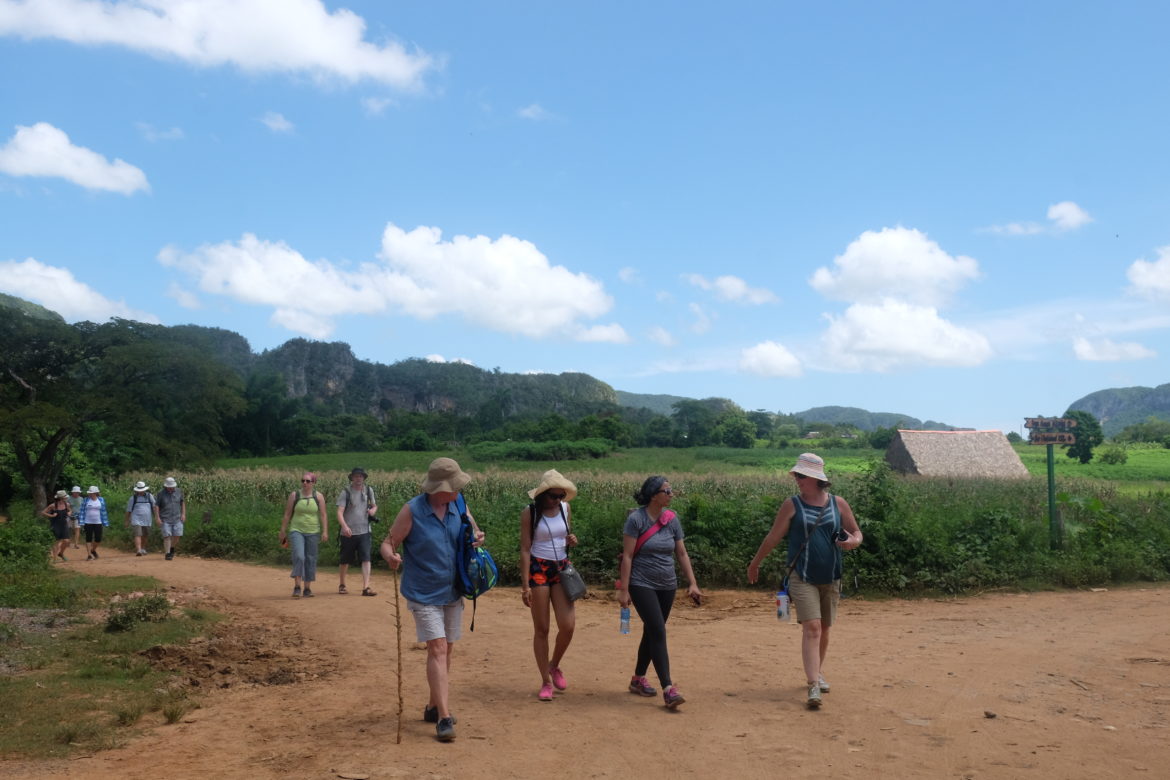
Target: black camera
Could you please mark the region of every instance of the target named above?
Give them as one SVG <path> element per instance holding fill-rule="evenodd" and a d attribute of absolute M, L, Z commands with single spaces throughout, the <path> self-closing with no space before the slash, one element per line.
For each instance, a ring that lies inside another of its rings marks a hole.
<path fill-rule="evenodd" d="M 849 540 L 850 536 L 848 532 L 843 529 L 840 529 L 834 534 L 833 539 L 834 542 L 845 542 Z"/>
<path fill-rule="evenodd" d="M 376 516 L 370 516 L 369 519 L 369 523 L 371 524 L 375 524 L 379 522 L 380 522 L 380 518 L 375 515 Z"/>

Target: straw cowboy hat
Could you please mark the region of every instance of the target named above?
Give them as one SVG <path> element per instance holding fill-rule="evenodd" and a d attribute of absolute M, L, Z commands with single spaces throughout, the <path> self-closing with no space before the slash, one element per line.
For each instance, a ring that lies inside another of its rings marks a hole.
<path fill-rule="evenodd" d="M 829 481 L 824 471 L 824 460 L 815 454 L 809 453 L 799 454 L 796 464 L 789 472 L 809 477 L 822 481 Z"/>
<path fill-rule="evenodd" d="M 429 466 L 426 478 L 421 483 L 421 488 L 425 493 L 430 494 L 441 492 L 458 492 L 471 481 L 471 477 L 462 471 L 458 463 L 450 458 L 442 457 L 434 460 Z"/>
<path fill-rule="evenodd" d="M 570 501 L 575 498 L 578 492 L 573 482 L 564 477 L 559 471 L 552 469 L 547 471 L 542 475 L 540 483 L 533 489 L 528 492 L 529 497 L 534 500 L 543 493 L 554 488 L 562 488 L 565 492 L 565 500 Z"/>
<path fill-rule="evenodd" d="M 58 490 L 55 494 L 55 498 L 60 499 L 67 498 L 69 494 L 64 490 Z"/>

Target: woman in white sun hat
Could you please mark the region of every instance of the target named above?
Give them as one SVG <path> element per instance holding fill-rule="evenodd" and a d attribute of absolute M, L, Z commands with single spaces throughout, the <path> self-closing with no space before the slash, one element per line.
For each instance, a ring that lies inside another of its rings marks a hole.
<path fill-rule="evenodd" d="M 788 535 L 787 556 L 788 588 L 802 628 L 802 658 L 808 688 L 807 704 L 812 710 L 821 706 L 821 695 L 831 689 L 821 673 L 829 643 L 830 627 L 835 623 L 842 573 L 841 551 L 856 549 L 862 542 L 863 536 L 849 504 L 843 499 L 827 492 L 831 484 L 825 473 L 823 459 L 813 453 L 803 453 L 790 471 L 796 481 L 798 493 L 782 502 L 773 524 L 747 569 L 749 584 L 758 581 L 760 564 L 781 539 Z"/>
<path fill-rule="evenodd" d="M 87 561 L 99 558 L 98 549 L 103 537 L 103 529 L 109 526 L 108 510 L 105 499 L 101 495 L 98 486 L 93 485 L 88 488 L 86 500 L 82 503 L 79 515 L 79 521 L 84 531 L 84 536 L 88 552 Z"/>

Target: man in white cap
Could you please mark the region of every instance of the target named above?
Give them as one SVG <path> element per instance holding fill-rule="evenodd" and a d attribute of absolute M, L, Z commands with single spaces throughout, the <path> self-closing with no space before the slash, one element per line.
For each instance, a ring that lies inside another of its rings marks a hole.
<path fill-rule="evenodd" d="M 136 549 L 136 556 L 147 555 L 146 544 L 146 538 L 149 533 L 152 523 L 159 523 L 158 507 L 145 482 L 139 481 L 135 484 L 131 497 L 128 502 L 125 517 L 125 523 L 128 528 L 132 528 L 132 533 Z"/>
<path fill-rule="evenodd" d="M 164 481 L 164 489 L 155 494 L 155 500 L 163 538 L 163 544 L 166 560 L 172 560 L 176 552 L 176 546 L 179 538 L 183 536 L 186 511 L 186 504 L 184 495 L 177 485 L 177 481 L 172 477 L 167 477 Z"/>

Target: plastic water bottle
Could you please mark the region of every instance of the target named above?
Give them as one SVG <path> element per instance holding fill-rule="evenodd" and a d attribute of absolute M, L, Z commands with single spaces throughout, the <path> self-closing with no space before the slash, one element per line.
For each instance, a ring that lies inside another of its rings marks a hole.
<path fill-rule="evenodd" d="M 785 590 L 780 590 L 776 595 L 777 619 L 786 622 L 790 621 L 790 607 L 789 596 Z"/>
<path fill-rule="evenodd" d="M 622 607 L 620 611 L 620 634 L 630 634 L 630 609 L 627 607 Z"/>

